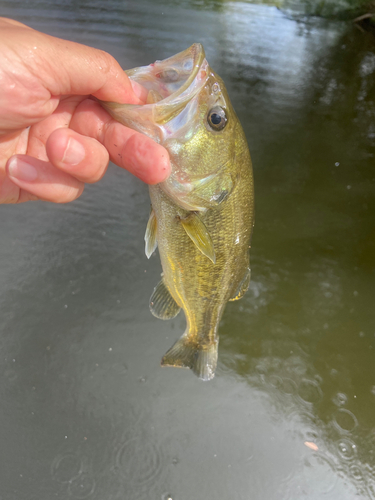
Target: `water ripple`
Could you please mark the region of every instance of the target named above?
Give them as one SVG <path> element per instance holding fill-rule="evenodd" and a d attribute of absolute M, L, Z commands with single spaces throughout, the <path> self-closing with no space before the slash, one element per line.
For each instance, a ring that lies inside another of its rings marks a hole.
<path fill-rule="evenodd" d="M 87 472 L 83 472 L 83 473 L 71 481 L 69 483 L 68 491 L 71 496 L 78 499 L 86 499 L 94 493 L 96 484 L 95 485 L 95 480 L 91 473 Z"/>
<path fill-rule="evenodd" d="M 340 439 L 336 444 L 336 447 L 338 451 L 339 455 L 342 459 L 350 461 L 350 460 L 354 459 L 357 453 L 357 448 L 355 443 L 349 439 L 347 438 L 342 438 L 344 439 Z"/>
<path fill-rule="evenodd" d="M 121 475 L 130 483 L 140 485 L 146 484 L 155 479 L 160 473 L 162 465 L 161 456 L 159 451 L 155 444 L 140 438 L 131 438 L 122 445 L 116 457 L 116 464 Z"/>
<path fill-rule="evenodd" d="M 335 405 L 340 407 L 345 405 L 347 403 L 348 399 L 347 395 L 339 392 L 334 396 L 332 400 Z"/>
<path fill-rule="evenodd" d="M 51 468 L 51 474 L 53 478 L 57 481 L 61 483 L 67 483 L 73 480 L 78 477 L 81 473 L 82 469 L 82 461 L 76 454 L 69 452 L 67 453 L 56 456 L 52 463 Z"/>
<path fill-rule="evenodd" d="M 333 418 L 333 422 L 336 427 L 339 430 L 346 433 L 351 433 L 355 429 L 358 424 L 357 418 L 355 416 L 349 409 L 339 408 L 335 413 Z"/>
<path fill-rule="evenodd" d="M 322 399 L 323 395 L 322 391 L 319 385 L 316 381 L 313 380 L 303 379 L 299 385 L 298 390 L 298 395 L 304 402 L 311 403 L 317 403 Z"/>
<path fill-rule="evenodd" d="M 356 481 L 358 482 L 362 482 L 364 480 L 364 476 L 360 466 L 359 466 L 356 464 L 352 464 L 349 469 L 350 476 Z"/>
<path fill-rule="evenodd" d="M 290 378 L 287 377 L 283 378 L 280 386 L 279 389 L 286 394 L 290 395 L 294 395 L 297 391 L 297 384 Z"/>

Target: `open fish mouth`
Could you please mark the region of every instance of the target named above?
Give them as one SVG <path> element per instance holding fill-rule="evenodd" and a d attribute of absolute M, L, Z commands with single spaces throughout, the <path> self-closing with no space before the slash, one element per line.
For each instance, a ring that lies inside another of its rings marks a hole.
<path fill-rule="evenodd" d="M 206 84 L 209 74 L 209 68 L 203 47 L 200 43 L 196 43 L 187 49 L 167 59 L 155 62 L 150 65 L 127 70 L 126 74 L 132 79 L 144 87 L 148 92 L 147 102 L 141 105 L 112 103 L 100 101 L 101 105 L 118 121 L 149 136 L 158 142 L 162 142 L 166 135 L 170 135 L 171 131 L 162 130 L 162 127 L 179 115 L 184 109 L 199 93 Z"/>
<path fill-rule="evenodd" d="M 148 96 L 146 105 L 144 105 L 145 111 L 151 106 L 155 113 L 154 117 L 158 123 L 172 116 L 181 109 L 199 92 L 206 82 L 208 65 L 203 47 L 200 43 L 196 43 L 184 51 L 164 60 L 154 62 L 148 66 L 141 67 L 126 71 L 127 75 L 148 90 Z"/>

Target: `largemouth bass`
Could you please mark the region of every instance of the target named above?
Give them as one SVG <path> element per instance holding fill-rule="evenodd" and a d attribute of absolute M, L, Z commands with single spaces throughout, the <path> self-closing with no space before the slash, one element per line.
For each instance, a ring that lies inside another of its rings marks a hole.
<path fill-rule="evenodd" d="M 249 252 L 254 216 L 254 203 L 252 165 L 244 132 L 231 104 L 223 81 L 208 65 L 202 45 L 194 44 L 189 49 L 165 60 L 127 71 L 128 76 L 148 90 L 147 105 L 122 105 L 114 103 L 101 103 L 116 120 L 151 137 L 167 149 L 171 158 L 172 172 L 167 180 L 150 188 L 152 208 L 145 236 L 147 258 L 151 255 L 158 245 L 163 271 L 162 278 L 151 296 L 150 309 L 155 316 L 162 319 L 172 319 L 183 308 L 187 324 L 186 331 L 164 356 L 161 361 L 162 366 L 188 367 L 204 381 L 214 378 L 218 355 L 218 326 L 227 302 L 241 298 L 248 288 L 250 280 Z"/>

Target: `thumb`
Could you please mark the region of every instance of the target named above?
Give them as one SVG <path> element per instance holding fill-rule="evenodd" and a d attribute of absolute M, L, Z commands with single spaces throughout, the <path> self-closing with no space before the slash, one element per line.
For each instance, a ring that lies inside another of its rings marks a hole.
<path fill-rule="evenodd" d="M 142 89 L 135 85 L 135 92 L 129 79 L 117 61 L 109 54 L 101 50 L 41 33 L 25 25 L 0 17 L 0 26 L 8 47 L 16 49 L 19 56 L 28 69 L 50 93 L 54 97 L 68 94 L 83 95 L 92 94 L 100 100 L 138 104 L 142 102 L 140 98 L 143 94 Z M 30 59 L 30 51 L 31 47 L 34 56 Z"/>

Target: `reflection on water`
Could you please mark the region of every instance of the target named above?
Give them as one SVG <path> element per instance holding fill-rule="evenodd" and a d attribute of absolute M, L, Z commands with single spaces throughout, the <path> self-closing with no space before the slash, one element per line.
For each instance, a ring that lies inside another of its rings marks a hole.
<path fill-rule="evenodd" d="M 2 449 L 0 456 L 0 498 L 11 500 L 84 499 L 247 500 L 344 499 L 375 499 L 375 390 L 374 239 L 375 55 L 373 38 L 346 25 L 316 19 L 301 23 L 289 18 L 272 6 L 227 1 L 101 2 L 44 2 L 1 2 L 2 15 L 14 17 L 44 31 L 109 50 L 127 68 L 172 55 L 198 41 L 204 44 L 211 66 L 223 77 L 249 140 L 255 169 L 257 217 L 252 250 L 252 284 L 243 300 L 228 304 L 220 329 L 221 339 L 217 377 L 210 383 L 201 383 L 187 371 L 159 368 L 160 357 L 184 329 L 182 316 L 166 323 L 155 320 L 148 311 L 148 298 L 160 275 L 158 256 L 148 261 L 143 254 L 143 236 L 149 209 L 148 191 L 141 183 L 113 167 L 98 185 L 88 187 L 82 198 L 64 207 L 38 203 L 15 207 L 1 206 L 0 329 L 0 422 Z"/>
<path fill-rule="evenodd" d="M 371 4 L 361 0 L 326 0 L 322 1 L 318 0 L 282 0 L 274 4 L 279 6 L 286 15 L 297 17 L 303 16 L 304 17 L 312 15 L 315 16 L 332 17 L 344 19 L 353 19 L 357 16 L 371 9 Z"/>

